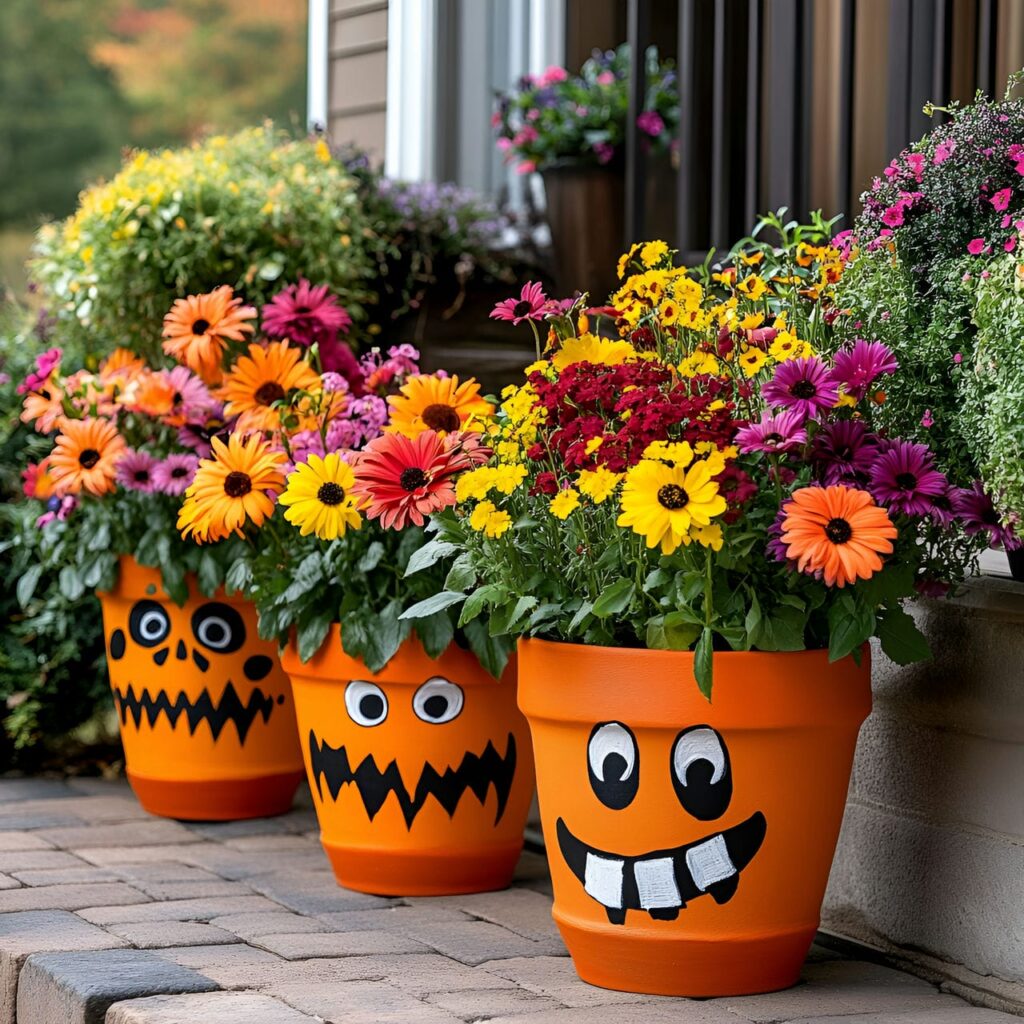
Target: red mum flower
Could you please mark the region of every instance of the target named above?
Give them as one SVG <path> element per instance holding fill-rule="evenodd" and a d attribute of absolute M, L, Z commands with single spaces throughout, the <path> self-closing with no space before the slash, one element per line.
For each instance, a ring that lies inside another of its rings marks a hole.
<path fill-rule="evenodd" d="M 434 430 L 425 430 L 412 439 L 398 433 L 382 434 L 364 448 L 355 464 L 356 484 L 350 490 L 353 495 L 365 499 L 366 503 L 361 509 L 368 519 L 378 519 L 385 529 L 403 529 L 411 522 L 421 527 L 428 516 L 455 503 L 454 475 L 466 467 L 469 460 L 460 445 L 452 446 Z"/>

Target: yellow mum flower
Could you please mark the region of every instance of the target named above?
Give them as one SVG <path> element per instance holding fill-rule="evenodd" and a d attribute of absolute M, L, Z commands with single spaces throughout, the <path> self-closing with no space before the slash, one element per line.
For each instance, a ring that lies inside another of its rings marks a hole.
<path fill-rule="evenodd" d="M 586 455 L 591 455 L 600 448 L 604 441 L 604 436 L 598 436 L 590 439 L 586 442 L 585 449 Z"/>
<path fill-rule="evenodd" d="M 709 526 L 713 517 L 726 511 L 726 501 L 718 494 L 718 486 L 712 479 L 705 461 L 696 462 L 687 469 L 645 459 L 628 471 L 622 494 L 620 515 L 616 525 L 631 528 L 634 533 L 644 537 L 648 548 L 660 546 L 663 554 L 670 555 L 680 546 L 691 542 L 691 529 Z"/>
<path fill-rule="evenodd" d="M 495 489 L 506 495 L 510 494 L 521 485 L 527 475 L 527 469 L 525 465 L 519 463 L 515 464 L 500 464 L 493 468 Z"/>
<path fill-rule="evenodd" d="M 458 478 L 456 485 L 456 500 L 461 503 L 468 499 L 479 500 L 485 498 L 495 483 L 495 476 L 494 471 L 491 467 L 483 466 L 465 473 Z"/>
<path fill-rule="evenodd" d="M 640 253 L 640 259 L 644 266 L 650 269 L 655 267 L 665 258 L 668 253 L 668 245 L 663 241 L 658 240 L 645 243 L 642 247 Z"/>
<path fill-rule="evenodd" d="M 692 539 L 704 546 L 709 547 L 716 552 L 722 549 L 724 542 L 722 530 L 720 525 L 715 522 L 707 526 L 700 526 L 692 527 L 690 535 Z"/>
<path fill-rule="evenodd" d="M 576 363 L 586 362 L 610 366 L 618 366 L 637 357 L 636 349 L 627 341 L 602 339 L 591 334 L 584 334 L 579 337 L 566 339 L 561 348 L 552 355 L 551 363 L 559 372 Z"/>
<path fill-rule="evenodd" d="M 750 348 L 740 356 L 738 360 L 744 374 L 748 379 L 754 376 L 758 373 L 768 360 L 768 355 L 763 351 L 757 348 Z"/>
<path fill-rule="evenodd" d="M 595 470 L 584 470 L 579 473 L 577 482 L 580 491 L 592 499 L 595 503 L 600 504 L 613 494 L 618 484 L 623 479 L 623 474 L 615 473 L 604 467 L 600 467 Z"/>
<path fill-rule="evenodd" d="M 568 488 L 560 491 L 549 503 L 549 510 L 557 519 L 564 520 L 580 505 L 580 496 L 578 491 L 572 488 Z"/>
<path fill-rule="evenodd" d="M 511 519 L 507 512 L 497 509 L 493 502 L 483 500 L 474 510 L 470 517 L 470 526 L 479 532 L 483 532 L 485 536 L 492 539 L 500 537 L 511 527 Z"/>
<path fill-rule="evenodd" d="M 361 524 L 357 501 L 351 497 L 350 490 L 355 482 L 354 470 L 336 453 L 330 453 L 322 458 L 315 454 L 310 455 L 307 462 L 301 463 L 288 475 L 286 487 L 278 502 L 287 509 L 283 515 L 287 521 L 298 527 L 303 537 L 313 533 L 323 540 L 333 540 L 344 535 L 348 528 L 359 529 Z"/>
<path fill-rule="evenodd" d="M 694 456 L 694 450 L 687 441 L 674 442 L 659 440 L 648 445 L 644 451 L 643 459 L 656 460 L 684 468 L 692 463 Z"/>
<path fill-rule="evenodd" d="M 754 274 L 747 277 L 737 284 L 737 290 L 739 291 L 749 299 L 756 302 L 768 291 L 768 287 L 764 280 L 758 275 Z"/>

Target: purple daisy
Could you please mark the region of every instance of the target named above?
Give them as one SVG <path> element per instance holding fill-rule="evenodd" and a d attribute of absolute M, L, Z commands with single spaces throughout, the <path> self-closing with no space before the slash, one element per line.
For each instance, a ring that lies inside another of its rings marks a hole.
<path fill-rule="evenodd" d="M 870 473 L 879 453 L 876 438 L 868 432 L 867 426 L 861 420 L 839 420 L 826 425 L 815 435 L 810 458 L 815 462 L 820 479 L 827 486 L 844 485 L 862 488 L 867 485 Z"/>
<path fill-rule="evenodd" d="M 915 516 L 925 516 L 932 510 L 934 499 L 944 494 L 948 485 L 946 477 L 934 467 L 932 453 L 926 445 L 896 440 L 876 460 L 870 474 L 870 491 L 877 501 L 893 511 Z"/>
<path fill-rule="evenodd" d="M 301 277 L 298 283 L 285 288 L 262 308 L 262 323 L 264 332 L 271 338 L 285 338 L 307 347 L 317 342 L 322 346 L 335 342 L 339 333 L 347 334 L 352 324 L 351 316 L 330 292 L 327 285 L 312 286 L 307 279 Z M 348 374 L 338 365 L 324 368 Z"/>
<path fill-rule="evenodd" d="M 851 348 L 841 350 L 834 356 L 833 377 L 844 386 L 847 394 L 859 401 L 863 398 L 872 382 L 880 375 L 892 373 L 898 368 L 898 363 L 890 349 L 882 342 L 857 339 Z"/>
<path fill-rule="evenodd" d="M 524 320 L 540 320 L 545 314 L 548 301 L 542 286 L 539 282 L 529 282 L 523 286 L 519 299 L 511 298 L 496 304 L 488 317 L 499 320 L 510 321 L 516 326 Z"/>
<path fill-rule="evenodd" d="M 760 423 L 749 424 L 738 431 L 735 440 L 743 453 L 760 452 L 788 452 L 806 443 L 807 437 L 806 431 L 803 427 L 803 419 L 798 413 L 791 411 L 784 411 L 774 414 L 764 411 Z"/>
<path fill-rule="evenodd" d="M 1018 537 L 1012 527 L 1003 525 L 990 497 L 985 491 L 981 481 L 976 479 L 971 489 L 959 489 L 953 500 L 954 510 L 962 521 L 965 533 L 971 536 L 987 532 L 990 546 L 995 547 L 1001 546 L 1008 551 L 1017 550 L 1024 546 L 1024 539 Z"/>
<path fill-rule="evenodd" d="M 225 442 L 230 431 L 231 424 L 223 418 L 223 405 L 215 405 L 208 416 L 201 421 L 185 423 L 178 428 L 178 440 L 181 445 L 192 450 L 201 458 L 208 458 L 212 453 L 212 447 L 211 442 L 213 437 L 220 437 Z"/>
<path fill-rule="evenodd" d="M 119 459 L 116 470 L 116 477 L 118 482 L 127 489 L 150 493 L 154 491 L 154 471 L 159 461 L 148 453 L 144 451 L 130 449 Z"/>
<path fill-rule="evenodd" d="M 199 461 L 198 456 L 186 453 L 179 453 L 170 455 L 155 466 L 152 472 L 153 483 L 156 490 L 169 495 L 182 495 L 192 481 L 198 468 Z"/>
<path fill-rule="evenodd" d="M 171 415 L 176 418 L 175 422 L 185 422 L 203 417 L 216 407 L 216 403 L 205 383 L 186 366 L 178 366 L 168 371 L 164 371 L 165 378 L 174 390 L 172 411 Z"/>
<path fill-rule="evenodd" d="M 947 484 L 946 490 L 932 498 L 929 514 L 930 518 L 944 528 L 950 528 L 957 519 L 955 504 L 957 499 L 958 491 L 955 487 Z"/>
<path fill-rule="evenodd" d="M 787 408 L 798 414 L 802 420 L 815 416 L 819 411 L 832 408 L 838 399 L 838 386 L 829 369 L 817 356 L 789 360 L 779 365 L 773 378 L 762 387 L 762 396 L 771 406 Z"/>

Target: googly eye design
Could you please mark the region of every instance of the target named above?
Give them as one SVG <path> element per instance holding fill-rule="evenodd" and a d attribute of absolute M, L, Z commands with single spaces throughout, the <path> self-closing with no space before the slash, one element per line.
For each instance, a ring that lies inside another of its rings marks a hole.
<path fill-rule="evenodd" d="M 165 609 L 155 601 L 143 600 L 136 603 L 131 610 L 129 617 L 129 631 L 133 641 L 145 648 L 152 648 L 166 640 L 170 633 L 170 619 Z"/>
<path fill-rule="evenodd" d="M 451 721 L 459 715 L 463 707 L 464 695 L 461 688 L 443 677 L 433 677 L 418 688 L 413 698 L 413 709 L 418 718 L 430 724 L 443 724 Z"/>
<path fill-rule="evenodd" d="M 612 809 L 623 809 L 631 803 L 636 795 L 639 783 L 639 752 L 634 735 L 626 726 L 616 721 L 595 725 L 588 742 L 588 772 L 591 786 L 595 794 L 604 805 Z"/>
<path fill-rule="evenodd" d="M 672 781 L 679 801 L 689 814 L 700 820 L 713 820 L 725 812 L 731 799 L 732 781 L 728 751 L 723 738 L 713 729 L 707 726 L 695 726 L 680 733 L 674 742 L 671 755 Z"/>
<path fill-rule="evenodd" d="M 388 712 L 388 702 L 385 693 L 379 686 L 367 681 L 353 680 L 347 686 L 345 692 L 345 701 L 346 709 L 352 721 L 361 726 L 372 727 L 380 724 L 386 719 Z"/>
<path fill-rule="evenodd" d="M 194 636 L 198 643 L 209 650 L 219 653 L 231 653 L 241 648 L 245 641 L 246 633 L 242 618 L 236 610 L 227 604 L 212 601 L 200 607 L 192 616 L 191 623 Z"/>

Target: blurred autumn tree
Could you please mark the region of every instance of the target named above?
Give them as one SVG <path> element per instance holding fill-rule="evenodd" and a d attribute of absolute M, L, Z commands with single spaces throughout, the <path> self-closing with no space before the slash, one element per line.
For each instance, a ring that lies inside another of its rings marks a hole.
<path fill-rule="evenodd" d="M 0 224 L 34 223 L 44 216 L 64 216 L 73 209 L 78 191 L 91 179 L 114 172 L 126 147 L 178 145 L 208 131 L 229 131 L 270 118 L 285 128 L 303 129 L 306 68 L 306 0 L 0 0 Z"/>

